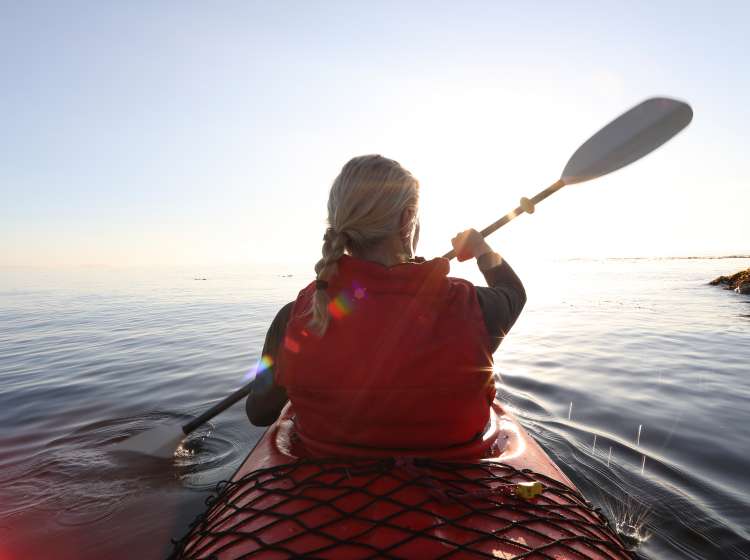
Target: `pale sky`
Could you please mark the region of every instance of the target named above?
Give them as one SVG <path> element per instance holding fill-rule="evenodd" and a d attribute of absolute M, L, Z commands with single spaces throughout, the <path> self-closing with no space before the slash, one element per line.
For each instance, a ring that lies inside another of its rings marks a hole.
<path fill-rule="evenodd" d="M 533 216 L 522 216 L 490 238 L 492 246 L 509 257 L 646 256 L 750 253 L 750 202 L 746 132 L 750 123 L 750 2 L 591 1 L 587 2 L 176 2 L 132 1 L 0 2 L 0 265 L 189 265 L 315 262 L 319 257 L 328 188 L 343 164 L 352 156 L 377 152 L 402 162 L 421 181 L 422 256 L 444 254 L 456 230 L 484 227 L 556 180 L 574 149 L 608 121 L 647 97 L 665 94 L 691 103 L 695 121 L 672 141 L 643 160 L 606 178 L 565 188 L 541 204 Z"/>

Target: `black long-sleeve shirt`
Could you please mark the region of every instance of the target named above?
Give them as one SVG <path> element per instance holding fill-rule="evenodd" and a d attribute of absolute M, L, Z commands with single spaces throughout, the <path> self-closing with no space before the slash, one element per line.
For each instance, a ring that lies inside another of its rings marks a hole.
<path fill-rule="evenodd" d="M 487 330 L 490 336 L 490 352 L 494 353 L 519 316 L 526 302 L 526 294 L 522 283 L 508 263 L 503 260 L 498 265 L 482 271 L 488 287 L 476 286 L 477 296 Z M 254 425 L 267 426 L 274 422 L 287 400 L 286 389 L 275 384 L 272 367 L 255 376 L 253 392 L 247 397 L 246 408 L 249 419 Z M 272 322 L 265 338 L 262 355 L 270 355 L 274 364 L 295 302 L 290 302 L 281 308 Z M 481 256 L 478 261 L 481 267 Z"/>

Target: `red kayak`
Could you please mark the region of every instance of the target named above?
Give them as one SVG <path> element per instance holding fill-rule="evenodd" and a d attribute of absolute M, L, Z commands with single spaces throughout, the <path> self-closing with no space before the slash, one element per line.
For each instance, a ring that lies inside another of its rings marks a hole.
<path fill-rule="evenodd" d="M 402 450 L 375 450 L 306 443 L 304 447 L 295 433 L 292 408 L 288 406 L 257 444 L 230 481 L 221 485 L 218 494 L 176 547 L 173 559 L 301 558 L 344 559 L 384 558 L 621 559 L 633 559 L 606 519 L 581 496 L 580 492 L 500 403 L 494 403 L 490 422 L 482 438 L 467 445 L 433 452 L 427 457 L 412 457 Z"/>

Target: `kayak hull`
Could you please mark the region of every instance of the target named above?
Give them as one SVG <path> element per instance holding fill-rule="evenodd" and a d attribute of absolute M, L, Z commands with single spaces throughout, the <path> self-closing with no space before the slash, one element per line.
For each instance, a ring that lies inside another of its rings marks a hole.
<path fill-rule="evenodd" d="M 482 437 L 463 447 L 407 454 L 402 451 L 343 448 L 320 443 L 302 442 L 294 428 L 294 413 L 288 406 L 276 423 L 271 426 L 232 478 L 177 545 L 173 558 L 279 558 L 308 557 L 332 559 L 355 558 L 606 558 L 610 559 L 633 558 L 603 517 L 588 504 L 566 476 L 499 402 L 493 403 L 491 421 Z M 539 482 L 544 492 L 531 498 L 518 493 Z"/>

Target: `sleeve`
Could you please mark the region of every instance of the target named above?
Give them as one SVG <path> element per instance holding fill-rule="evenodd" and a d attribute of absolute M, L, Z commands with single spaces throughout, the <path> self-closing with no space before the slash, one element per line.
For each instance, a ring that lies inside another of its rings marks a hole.
<path fill-rule="evenodd" d="M 519 316 L 526 302 L 526 294 L 523 284 L 509 264 L 504 260 L 491 268 L 483 269 L 481 256 L 477 262 L 489 287 L 476 287 L 478 300 L 490 338 L 490 348 L 492 352 L 496 350 Z"/>
<path fill-rule="evenodd" d="M 287 323 L 291 315 L 294 302 L 290 302 L 280 309 L 267 331 L 263 347 L 259 369 L 253 382 L 253 388 L 246 401 L 246 412 L 251 424 L 258 426 L 268 426 L 276 420 L 288 399 L 285 388 L 276 384 L 274 377 L 274 366 L 277 362 L 279 350 L 283 341 Z"/>

